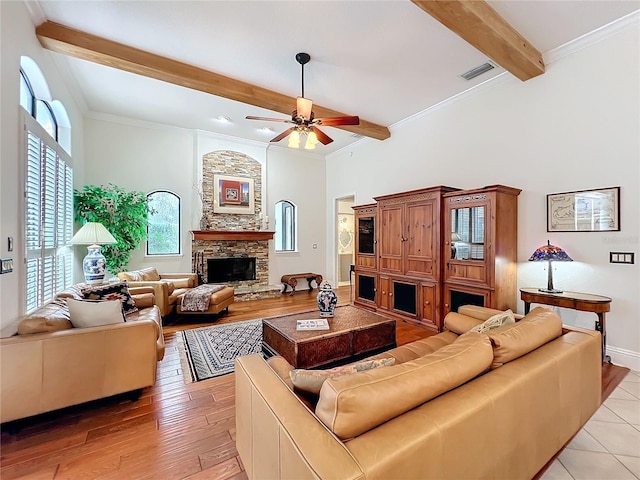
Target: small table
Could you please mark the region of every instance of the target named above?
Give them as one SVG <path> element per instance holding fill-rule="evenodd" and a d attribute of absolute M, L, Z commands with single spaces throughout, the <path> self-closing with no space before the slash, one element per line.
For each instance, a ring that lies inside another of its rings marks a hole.
<path fill-rule="evenodd" d="M 281 281 L 283 284 L 283 288 L 282 292 L 283 294 L 287 291 L 287 286 L 290 286 L 292 290 L 289 296 L 291 296 L 295 293 L 297 284 L 298 284 L 298 279 L 307 279 L 309 292 L 311 292 L 313 289 L 311 282 L 315 280 L 317 288 L 320 290 L 321 284 L 323 279 L 322 275 L 313 273 L 300 273 L 298 274 L 286 274 L 281 277 Z"/>
<path fill-rule="evenodd" d="M 336 308 L 333 318 L 328 319 L 330 330 L 304 331 L 296 331 L 296 320 L 320 318 L 318 310 L 303 313 L 263 319 L 263 347 L 270 353 L 280 355 L 296 368 L 311 368 L 346 360 L 350 360 L 365 353 L 372 353 L 396 346 L 396 324 L 395 320 L 352 306 L 342 306 Z"/>
<path fill-rule="evenodd" d="M 531 303 L 536 303 L 568 308 L 580 311 L 593 312 L 599 317 L 594 326 L 602 335 L 602 356 L 603 362 L 611 363 L 610 356 L 606 354 L 606 328 L 605 313 L 610 311 L 610 304 L 612 299 L 608 297 L 583 293 L 565 291 L 561 293 L 551 293 L 543 292 L 536 288 L 522 288 L 520 290 L 525 309 L 525 315 L 529 313 Z"/>

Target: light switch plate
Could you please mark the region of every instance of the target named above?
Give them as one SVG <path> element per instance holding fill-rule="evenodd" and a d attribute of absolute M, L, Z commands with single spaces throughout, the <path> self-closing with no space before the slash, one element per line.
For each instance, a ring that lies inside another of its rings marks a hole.
<path fill-rule="evenodd" d="M 0 259 L 0 274 L 2 274 L 9 273 L 13 271 L 13 259 L 9 258 L 5 259 Z"/>
<path fill-rule="evenodd" d="M 610 263 L 627 264 L 635 264 L 635 252 L 610 252 Z"/>

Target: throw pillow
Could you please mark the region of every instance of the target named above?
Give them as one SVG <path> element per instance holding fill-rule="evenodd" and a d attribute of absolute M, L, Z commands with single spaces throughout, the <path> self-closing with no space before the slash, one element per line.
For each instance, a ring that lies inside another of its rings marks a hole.
<path fill-rule="evenodd" d="M 100 301 L 78 300 L 71 298 L 67 298 L 66 302 L 69 310 L 70 320 L 72 324 L 75 328 L 84 328 L 110 324 L 123 323 L 124 319 L 120 301 Z"/>
<path fill-rule="evenodd" d="M 141 281 L 157 281 L 161 280 L 161 279 L 157 270 L 155 267 L 147 267 L 149 268 L 145 268 L 138 271 L 140 275 L 141 279 Z"/>
<path fill-rule="evenodd" d="M 347 375 L 372 369 L 380 367 L 393 365 L 395 362 L 395 358 L 386 358 L 384 359 L 363 361 L 359 363 L 334 368 L 326 370 L 313 370 L 295 369 L 290 371 L 290 377 L 293 384 L 298 389 L 319 395 L 323 382 L 329 378 L 343 375 Z"/>
<path fill-rule="evenodd" d="M 138 311 L 135 302 L 129 292 L 127 282 L 121 282 L 119 283 L 100 285 L 96 285 L 85 287 L 82 290 L 83 298 L 89 300 L 118 300 L 121 302 L 123 314 L 128 315 Z"/>
<path fill-rule="evenodd" d="M 482 323 L 470 329 L 470 331 L 474 332 L 483 333 L 498 327 L 508 324 L 515 323 L 515 317 L 513 311 L 509 309 L 505 311 L 494 315 L 490 317 Z"/>

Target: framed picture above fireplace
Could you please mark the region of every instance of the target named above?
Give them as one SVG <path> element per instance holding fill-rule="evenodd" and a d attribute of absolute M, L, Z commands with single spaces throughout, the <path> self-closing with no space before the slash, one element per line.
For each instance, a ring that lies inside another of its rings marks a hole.
<path fill-rule="evenodd" d="M 214 177 L 214 213 L 253 214 L 254 214 L 254 179 L 216 174 Z"/>

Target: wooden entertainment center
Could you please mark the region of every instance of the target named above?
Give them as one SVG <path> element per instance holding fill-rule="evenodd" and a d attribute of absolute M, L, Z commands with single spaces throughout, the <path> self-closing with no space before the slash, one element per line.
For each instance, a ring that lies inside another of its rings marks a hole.
<path fill-rule="evenodd" d="M 462 191 L 451 187 L 440 186 L 375 197 L 376 203 L 353 207 L 356 221 L 355 296 L 354 303 L 435 331 L 442 331 L 444 315 L 464 304 L 472 304 L 499 309 L 515 309 L 516 299 L 517 225 L 517 198 L 521 190 L 501 185 L 495 185 L 482 188 Z"/>

